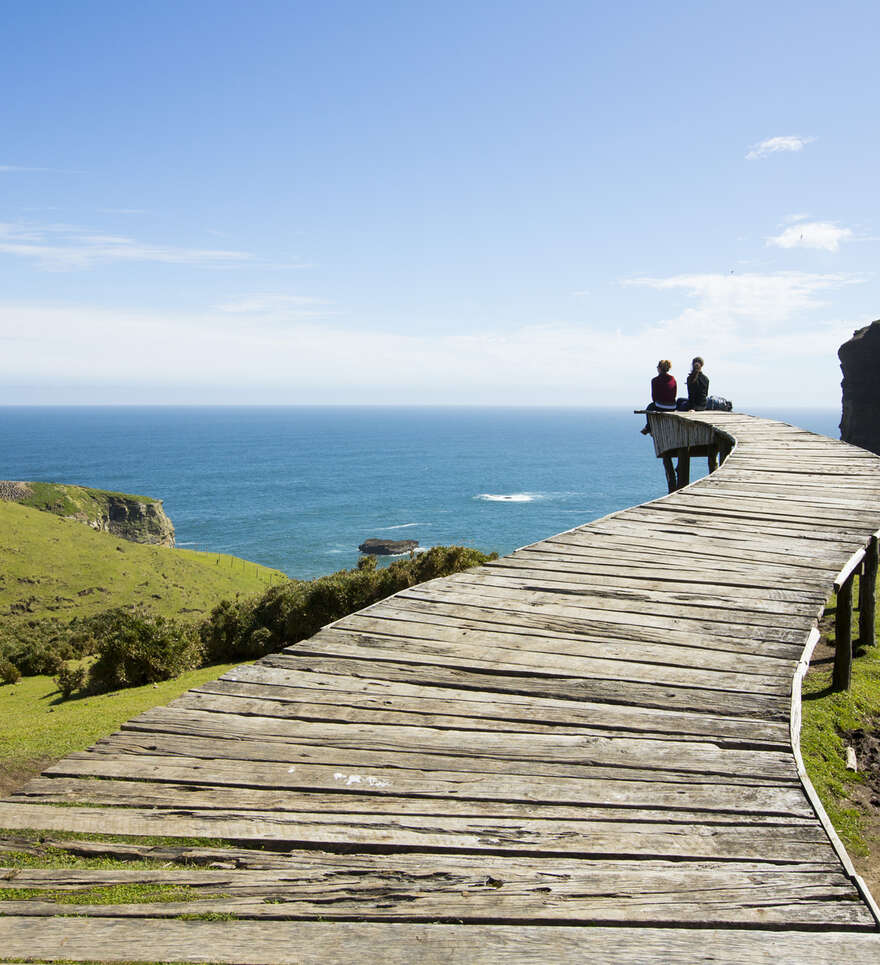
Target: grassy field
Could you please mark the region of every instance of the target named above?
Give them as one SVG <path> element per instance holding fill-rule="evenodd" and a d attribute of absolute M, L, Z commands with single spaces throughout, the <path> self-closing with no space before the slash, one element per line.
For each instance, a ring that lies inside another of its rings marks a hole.
<path fill-rule="evenodd" d="M 0 785 L 0 794 L 40 771 L 52 761 L 77 750 L 82 750 L 118 729 L 123 722 L 152 707 L 164 705 L 188 689 L 219 676 L 235 664 L 223 664 L 190 671 L 172 680 L 150 685 L 62 701 L 54 680 L 46 676 L 24 677 L 13 685 L 0 685 Z"/>
<path fill-rule="evenodd" d="M 184 619 L 209 611 L 220 599 L 263 592 L 270 583 L 287 580 L 281 572 L 228 556 L 133 543 L 46 512 L 0 500 L 0 618 L 4 623 L 50 617 L 66 621 L 74 617 L 90 616 L 114 606 L 144 605 L 157 614 Z"/>

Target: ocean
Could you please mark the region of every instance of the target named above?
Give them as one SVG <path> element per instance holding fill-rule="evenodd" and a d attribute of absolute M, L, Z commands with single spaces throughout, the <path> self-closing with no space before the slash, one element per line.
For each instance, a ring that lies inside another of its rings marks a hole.
<path fill-rule="evenodd" d="M 415 539 L 422 546 L 461 544 L 502 554 L 622 508 L 663 495 L 666 479 L 649 439 L 638 433 L 643 421 L 629 409 L 580 408 L 216 407 L 1 407 L 0 412 L 0 479 L 64 482 L 160 498 L 175 526 L 178 546 L 231 554 L 282 570 L 293 578 L 305 579 L 356 565 L 359 543 L 370 537 Z M 758 412 L 838 438 L 839 410 L 792 409 Z M 702 460 L 694 460 L 692 479 L 703 473 Z"/>

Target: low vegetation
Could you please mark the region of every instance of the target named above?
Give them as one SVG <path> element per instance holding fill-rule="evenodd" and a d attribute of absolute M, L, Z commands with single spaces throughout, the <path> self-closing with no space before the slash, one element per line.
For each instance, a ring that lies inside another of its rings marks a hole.
<path fill-rule="evenodd" d="M 13 683 L 18 675 L 60 674 L 62 663 L 95 651 L 89 642 L 95 623 L 108 612 L 121 607 L 185 624 L 195 624 L 222 600 L 261 593 L 271 584 L 287 581 L 281 572 L 228 556 L 133 543 L 28 506 L 0 501 L 0 680 Z"/>
<path fill-rule="evenodd" d="M 413 585 L 461 571 L 497 558 L 497 554 L 486 555 L 475 550 L 458 546 L 434 547 L 426 552 L 393 562 L 387 567 L 378 567 L 374 557 L 362 557 L 356 569 L 344 570 L 310 581 L 293 581 L 271 587 L 260 597 L 222 602 L 199 627 L 207 660 L 223 660 L 255 658 L 311 636 L 325 625 Z"/>

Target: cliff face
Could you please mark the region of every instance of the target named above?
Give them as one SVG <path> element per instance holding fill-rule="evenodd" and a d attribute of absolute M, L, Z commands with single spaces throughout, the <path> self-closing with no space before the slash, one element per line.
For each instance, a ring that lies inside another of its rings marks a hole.
<path fill-rule="evenodd" d="M 174 526 L 162 507 L 162 501 L 146 497 L 112 492 L 71 485 L 39 482 L 22 482 L 0 481 L 0 499 L 20 503 L 89 525 L 93 529 L 104 531 L 133 542 L 173 547 L 175 542 Z"/>
<path fill-rule="evenodd" d="M 852 338 L 839 348 L 838 353 L 843 374 L 842 389 L 842 418 L 840 426 L 842 440 L 880 454 L 880 319 L 855 332 Z"/>

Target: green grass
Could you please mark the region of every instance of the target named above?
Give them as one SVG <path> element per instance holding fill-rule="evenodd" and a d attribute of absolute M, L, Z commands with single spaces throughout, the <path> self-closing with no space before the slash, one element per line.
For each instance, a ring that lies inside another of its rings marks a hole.
<path fill-rule="evenodd" d="M 228 663 L 190 671 L 172 680 L 62 702 L 54 680 L 47 676 L 25 677 L 13 685 L 0 685 L 0 768 L 5 774 L 28 768 L 29 762 L 40 761 L 44 763 L 90 746 L 97 740 L 117 730 L 123 722 L 152 707 L 165 704 L 189 689 L 217 677 L 238 664 Z"/>
<path fill-rule="evenodd" d="M 852 665 L 851 687 L 847 692 L 831 693 L 831 670 L 810 672 L 806 677 L 802 689 L 802 711 L 801 749 L 806 770 L 835 828 L 848 850 L 855 854 L 867 854 L 868 846 L 864 836 L 864 822 L 861 812 L 848 801 L 853 786 L 864 782 L 864 775 L 846 770 L 844 733 L 861 728 L 875 726 L 880 716 L 880 645 L 859 652 Z M 824 634 L 826 640 L 833 643 L 835 635 L 832 630 Z M 858 625 L 857 611 L 854 611 L 853 627 L 856 633 Z M 880 618 L 875 636 L 880 641 Z M 837 601 L 832 597 L 828 609 L 835 607 Z"/>
<path fill-rule="evenodd" d="M 62 904 L 83 905 L 106 905 L 136 903 L 179 902 L 224 898 L 228 895 L 202 893 L 190 886 L 159 883 L 142 883 L 130 882 L 72 890 L 32 888 L 0 888 L 0 902 L 40 900 Z"/>
<path fill-rule="evenodd" d="M 229 556 L 134 543 L 27 506 L 0 501 L 0 618 L 5 624 L 43 618 L 55 618 L 66 622 L 74 617 L 87 617 L 116 606 L 143 606 L 162 616 L 187 619 L 206 613 L 222 599 L 263 592 L 267 586 L 288 579 L 281 572 Z"/>
<path fill-rule="evenodd" d="M 34 481 L 25 482 L 31 493 L 17 501 L 19 504 L 50 512 L 60 516 L 72 516 L 80 514 L 92 519 L 104 512 L 110 497 L 147 504 L 156 504 L 162 501 L 152 497 L 109 491 L 74 485 Z"/>

